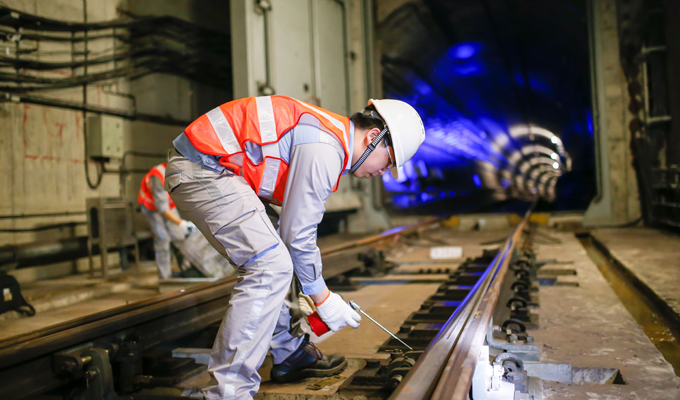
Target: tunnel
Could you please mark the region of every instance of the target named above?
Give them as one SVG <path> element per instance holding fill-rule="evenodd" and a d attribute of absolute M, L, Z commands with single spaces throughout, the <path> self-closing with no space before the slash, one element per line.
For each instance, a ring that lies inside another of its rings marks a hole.
<path fill-rule="evenodd" d="M 381 50 L 382 76 L 385 94 L 409 102 L 420 111 L 429 134 L 424 147 L 406 168 L 407 179 L 398 183 L 385 174 L 384 183 L 395 207 L 401 209 L 427 209 L 456 206 L 480 202 L 506 202 L 540 195 L 547 210 L 585 209 L 595 192 L 594 159 L 587 15 L 586 3 L 575 1 L 540 2 L 463 2 L 425 1 L 408 2 L 395 8 L 378 23 L 377 32 Z"/>

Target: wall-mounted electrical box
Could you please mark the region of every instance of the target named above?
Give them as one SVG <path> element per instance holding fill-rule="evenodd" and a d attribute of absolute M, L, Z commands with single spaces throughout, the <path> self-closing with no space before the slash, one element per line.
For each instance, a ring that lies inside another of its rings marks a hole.
<path fill-rule="evenodd" d="M 88 148 L 88 156 L 96 158 L 122 158 L 123 155 L 124 123 L 123 119 L 119 117 L 106 115 L 95 115 L 89 117 L 87 122 Z"/>

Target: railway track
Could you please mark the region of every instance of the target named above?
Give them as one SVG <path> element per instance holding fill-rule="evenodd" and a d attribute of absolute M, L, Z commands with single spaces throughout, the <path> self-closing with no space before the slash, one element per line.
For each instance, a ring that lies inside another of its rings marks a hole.
<path fill-rule="evenodd" d="M 389 399 L 442 399 L 461 400 L 468 399 L 477 362 L 496 308 L 511 262 L 518 257 L 523 234 L 528 221 L 530 212 L 528 212 L 512 234 L 505 242 L 463 301 L 446 322 L 437 336 L 418 359 L 414 367 Z"/>
<path fill-rule="evenodd" d="M 158 349 L 216 326 L 224 316 L 231 291 L 238 280 L 227 278 L 216 282 L 202 284 L 37 331 L 0 341 L 0 399 L 62 398 L 79 399 L 168 399 L 177 397 L 152 397 L 135 394 L 136 389 L 142 387 L 171 385 L 200 369 L 191 359 L 179 361 Z M 479 356 L 511 263 L 522 250 L 522 239 L 528 219 L 529 212 L 492 259 L 470 264 L 469 273 L 457 271 L 452 274 L 455 279 L 476 279 L 474 284 L 462 285 L 457 289 L 437 293 L 443 300 L 449 292 L 465 296 L 457 301 L 455 307 L 443 308 L 450 311 L 429 345 L 414 346 L 415 352 L 400 353 L 400 348 L 385 344 L 393 353 L 392 361 L 401 359 L 401 369 L 391 368 L 400 374 L 378 378 L 387 385 L 379 391 L 384 398 L 399 399 L 447 398 L 462 399 L 468 396 Z M 412 225 L 393 229 L 378 235 L 327 249 L 322 252 L 325 278 L 329 280 L 366 265 L 365 257 L 359 262 L 358 254 L 373 254 L 371 245 L 377 242 L 413 235 L 438 225 L 440 219 L 434 218 Z M 174 375 L 164 378 L 149 373 L 150 354 L 175 366 Z M 443 303 L 435 297 L 434 304 Z M 377 375 L 386 373 L 378 368 Z"/>

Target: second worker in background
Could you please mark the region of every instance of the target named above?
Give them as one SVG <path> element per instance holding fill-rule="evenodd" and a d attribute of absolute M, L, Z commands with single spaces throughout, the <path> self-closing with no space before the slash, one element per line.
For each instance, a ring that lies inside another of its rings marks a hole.
<path fill-rule="evenodd" d="M 142 213 L 149 224 L 152 232 L 155 255 L 155 259 L 161 279 L 167 279 L 172 277 L 171 264 L 171 242 L 182 252 L 184 245 L 184 240 L 195 228 L 194 224 L 180 218 L 174 203 L 164 189 L 166 162 L 153 167 L 143 178 L 138 196 L 138 201 L 141 206 Z"/>

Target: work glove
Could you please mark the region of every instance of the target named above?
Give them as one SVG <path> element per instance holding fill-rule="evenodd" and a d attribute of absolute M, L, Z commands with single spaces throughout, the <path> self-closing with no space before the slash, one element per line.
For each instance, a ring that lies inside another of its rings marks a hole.
<path fill-rule="evenodd" d="M 308 316 L 316 312 L 316 307 L 314 306 L 314 302 L 311 298 L 310 296 L 300 293 L 299 294 L 299 302 L 298 300 L 300 310 L 306 315 Z"/>
<path fill-rule="evenodd" d="M 358 328 L 361 316 L 356 312 L 344 301 L 340 295 L 334 293 L 330 293 L 329 297 L 320 304 L 316 305 L 319 316 L 322 320 L 334 333 L 348 324 L 355 329 Z"/>
<path fill-rule="evenodd" d="M 197 228 L 194 223 L 190 222 L 192 221 L 182 220 L 179 225 L 179 227 L 184 237 L 185 239 L 195 231 L 197 230 Z"/>

